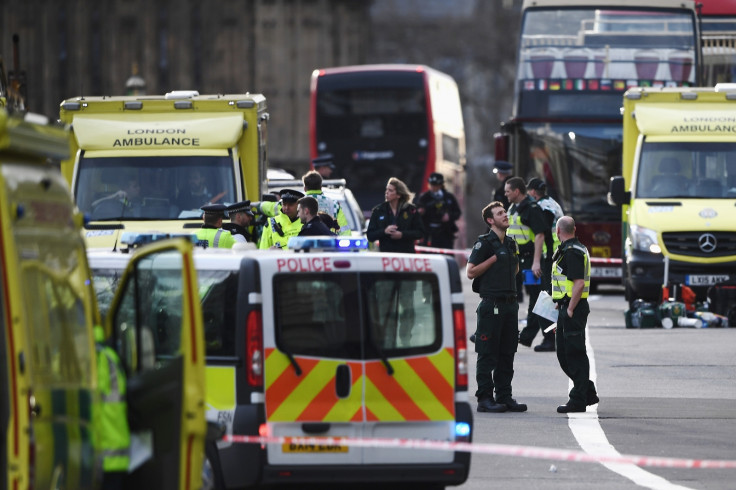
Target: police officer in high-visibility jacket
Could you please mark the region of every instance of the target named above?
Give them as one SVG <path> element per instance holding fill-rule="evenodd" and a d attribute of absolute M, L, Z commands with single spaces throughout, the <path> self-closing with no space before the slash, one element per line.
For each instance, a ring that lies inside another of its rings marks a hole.
<path fill-rule="evenodd" d="M 123 480 L 129 465 L 130 433 L 127 418 L 126 389 L 126 378 L 117 353 L 113 348 L 104 343 L 105 339 L 102 327 L 94 326 L 94 334 L 96 343 L 98 384 L 100 398 L 95 407 L 94 423 L 95 427 L 95 437 L 98 453 L 101 459 L 101 465 L 104 472 L 103 489 L 123 489 Z"/>
<path fill-rule="evenodd" d="M 539 178 L 533 177 L 526 183 L 528 194 L 542 210 L 547 226 L 544 233 L 544 239 L 542 261 L 541 289 L 551 295 L 551 283 L 552 255 L 559 245 L 559 241 L 555 228 L 557 220 L 564 215 L 561 206 L 553 199 L 546 194 L 546 183 Z M 519 339 L 522 344 L 531 343 L 539 330 L 543 331 L 543 341 L 533 349 L 537 352 L 555 351 L 555 345 L 554 332 L 544 332 L 546 328 L 552 324 L 549 320 L 537 316 L 535 321 L 527 321 L 526 327 L 521 331 Z"/>
<path fill-rule="evenodd" d="M 539 317 L 532 311 L 541 290 L 542 264 L 542 255 L 544 246 L 545 232 L 549 230 L 549 226 L 546 221 L 542 210 L 527 194 L 527 189 L 523 179 L 519 177 L 510 177 L 505 184 L 506 196 L 511 204 L 508 212 L 510 225 L 507 234 L 515 240 L 519 248 L 520 262 L 520 271 L 528 271 L 539 283 L 525 285 L 529 298 L 527 314 L 527 326 L 532 322 L 532 328 L 523 330 L 519 338 L 519 344 L 529 347 L 539 328 Z M 521 291 L 522 283 L 517 275 L 517 293 Z"/>
<path fill-rule="evenodd" d="M 204 222 L 202 226 L 196 233 L 196 237 L 203 242 L 207 242 L 208 247 L 221 248 L 232 248 L 235 242 L 233 235 L 227 230 L 222 229 L 222 223 L 227 207 L 222 204 L 210 204 L 199 208 L 204 211 L 203 218 Z"/>
<path fill-rule="evenodd" d="M 281 212 L 267 219 L 259 244 L 259 249 L 281 248 L 286 249 L 290 237 L 297 236 L 303 226 L 297 214 L 298 209 L 297 202 L 305 194 L 291 189 L 283 189 L 281 192 Z"/>
<path fill-rule="evenodd" d="M 552 297 L 559 312 L 556 331 L 557 358 L 563 371 L 573 382 L 573 387 L 569 393 L 569 399 L 566 404 L 558 406 L 557 413 L 586 412 L 586 406 L 595 404 L 599 401 L 594 383 L 589 378 L 590 365 L 586 349 L 586 322 L 590 311 L 587 299 L 590 287 L 590 260 L 588 251 L 575 236 L 575 222 L 570 216 L 564 216 L 557 221 L 556 231 L 561 243 L 553 257 L 552 282 Z"/>

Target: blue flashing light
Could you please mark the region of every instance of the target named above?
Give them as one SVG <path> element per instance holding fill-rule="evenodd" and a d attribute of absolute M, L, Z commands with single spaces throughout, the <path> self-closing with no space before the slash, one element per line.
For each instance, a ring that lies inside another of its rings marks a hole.
<path fill-rule="evenodd" d="M 368 240 L 364 237 L 328 236 L 296 236 L 289 239 L 287 248 L 298 251 L 308 251 L 312 250 L 327 251 L 359 251 L 368 249 Z"/>
<path fill-rule="evenodd" d="M 466 438 L 469 437 L 471 429 L 469 424 L 465 422 L 456 422 L 455 427 L 455 433 L 457 437 L 462 437 Z"/>

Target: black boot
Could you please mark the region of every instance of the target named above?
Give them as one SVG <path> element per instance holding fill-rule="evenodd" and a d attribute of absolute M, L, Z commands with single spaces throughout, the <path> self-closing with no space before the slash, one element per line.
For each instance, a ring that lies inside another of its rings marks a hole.
<path fill-rule="evenodd" d="M 486 412 L 499 413 L 506 412 L 509 408 L 504 404 L 497 403 L 491 398 L 483 398 L 478 400 L 478 404 L 477 409 L 478 412 Z"/>
<path fill-rule="evenodd" d="M 554 339 L 543 338 L 543 342 L 533 348 L 535 352 L 555 352 L 555 343 Z"/>

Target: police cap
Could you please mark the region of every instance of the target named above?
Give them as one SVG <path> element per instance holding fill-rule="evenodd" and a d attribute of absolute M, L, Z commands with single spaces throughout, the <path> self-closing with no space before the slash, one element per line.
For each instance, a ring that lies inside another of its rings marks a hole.
<path fill-rule="evenodd" d="M 223 204 L 209 204 L 199 208 L 206 213 L 211 214 L 220 214 L 224 215 L 227 209 L 227 207 Z"/>
<path fill-rule="evenodd" d="M 529 189 L 537 191 L 544 191 L 546 190 L 546 186 L 545 182 L 538 178 L 534 177 L 529 180 L 527 184 L 527 189 Z"/>
<path fill-rule="evenodd" d="M 444 184 L 444 178 L 442 174 L 436 172 L 432 172 L 434 173 L 431 173 L 428 179 L 428 184 L 440 185 Z"/>
<path fill-rule="evenodd" d="M 302 197 L 304 197 L 304 194 L 298 191 L 290 189 L 282 189 L 280 195 L 282 201 L 291 201 L 295 202 Z"/>
<path fill-rule="evenodd" d="M 253 217 L 253 213 L 251 209 L 251 204 L 250 200 L 246 200 L 240 202 L 229 205 L 227 208 L 228 215 L 231 215 L 237 213 L 243 212 Z"/>
<path fill-rule="evenodd" d="M 323 166 L 327 166 L 333 170 L 336 168 L 333 162 L 333 154 L 324 154 L 312 159 L 312 164 L 315 169 Z"/>
<path fill-rule="evenodd" d="M 493 172 L 496 173 L 502 172 L 503 173 L 511 173 L 513 167 L 512 164 L 506 161 L 505 161 L 500 160 L 495 162 Z"/>

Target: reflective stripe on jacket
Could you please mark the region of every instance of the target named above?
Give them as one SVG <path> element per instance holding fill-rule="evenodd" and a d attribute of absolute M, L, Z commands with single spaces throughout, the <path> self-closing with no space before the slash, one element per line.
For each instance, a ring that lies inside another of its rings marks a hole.
<path fill-rule="evenodd" d="M 110 347 L 98 343 L 96 347 L 97 353 L 98 386 L 100 397 L 95 406 L 95 417 L 94 417 L 97 448 L 104 472 L 122 472 L 127 471 L 129 464 L 130 433 L 127 419 L 126 386 L 125 375 L 116 352 Z"/>
<path fill-rule="evenodd" d="M 267 226 L 264 227 L 259 244 L 259 249 L 267 249 L 278 243 L 281 248 L 286 249 L 289 237 L 297 236 L 303 226 L 300 219 L 293 221 L 284 213 L 279 213 L 274 217 L 268 219 Z M 277 223 L 280 227 L 281 233 L 274 231 L 274 227 Z"/>
<path fill-rule="evenodd" d="M 559 249 L 556 259 L 553 265 L 552 274 L 552 300 L 562 299 L 566 296 L 572 299 L 573 281 L 569 280 L 562 272 L 560 263 L 568 250 L 575 249 L 583 253 L 584 261 L 584 286 L 581 298 L 588 298 L 590 289 L 590 260 L 587 249 L 581 244 L 577 243 L 571 243 L 563 246 L 564 248 Z"/>
<path fill-rule="evenodd" d="M 508 236 L 512 237 L 520 247 L 528 243 L 533 243 L 535 235 L 530 227 L 522 223 L 521 216 L 518 212 L 518 207 L 516 207 L 513 214 L 509 215 L 509 227 L 506 232 Z"/>
<path fill-rule="evenodd" d="M 196 233 L 197 238 L 203 241 L 207 241 L 209 247 L 218 248 L 232 248 L 235 242 L 235 240 L 230 232 L 224 229 L 206 228 L 201 228 Z"/>

